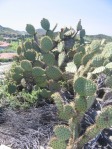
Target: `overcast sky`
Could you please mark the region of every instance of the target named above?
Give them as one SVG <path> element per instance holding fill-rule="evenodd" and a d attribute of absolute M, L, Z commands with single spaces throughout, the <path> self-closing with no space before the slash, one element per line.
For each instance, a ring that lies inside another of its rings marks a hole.
<path fill-rule="evenodd" d="M 57 24 L 58 22 L 58 30 L 62 27 L 66 26 L 68 27 L 73 26 L 71 27 L 75 28 L 78 21 L 80 18 L 82 21 L 82 25 L 84 29 L 85 27 L 86 33 L 87 34 L 104 34 L 111 35 L 112 37 L 112 0 L 0 0 L 0 25 L 4 26 L 5 27 L 9 27 L 18 30 L 25 30 L 25 26 L 30 23 L 31 24 L 35 26 L 35 28 L 41 28 L 40 23 L 40 22 L 42 18 L 46 18 L 50 21 L 52 29 L 56 22 Z"/>

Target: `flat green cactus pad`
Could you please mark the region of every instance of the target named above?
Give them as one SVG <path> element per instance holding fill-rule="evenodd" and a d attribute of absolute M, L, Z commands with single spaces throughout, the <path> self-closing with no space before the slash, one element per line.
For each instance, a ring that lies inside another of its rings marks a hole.
<path fill-rule="evenodd" d="M 93 50 L 93 51 L 98 49 L 100 47 L 101 43 L 101 41 L 99 40 L 93 40 L 90 46 L 91 50 Z"/>
<path fill-rule="evenodd" d="M 56 138 L 52 138 L 50 141 L 49 146 L 50 146 L 54 149 L 66 149 L 66 145 L 65 141 L 60 141 L 60 140 Z"/>
<path fill-rule="evenodd" d="M 79 52 L 75 54 L 73 58 L 74 64 L 77 64 L 75 65 L 79 67 L 81 65 L 81 61 L 83 56 L 82 52 Z"/>
<path fill-rule="evenodd" d="M 54 66 L 49 66 L 51 67 L 47 67 L 46 70 L 46 74 L 50 79 L 57 80 L 62 77 L 62 73 L 60 69 L 58 67 Z"/>
<path fill-rule="evenodd" d="M 107 76 L 106 81 L 105 79 L 105 83 L 106 87 L 108 87 L 112 88 L 112 76 Z"/>
<path fill-rule="evenodd" d="M 8 84 L 8 93 L 12 94 L 16 92 L 16 88 L 17 89 L 15 84 L 10 84 L 12 83 Z"/>
<path fill-rule="evenodd" d="M 74 90 L 81 96 L 91 96 L 95 94 L 93 93 L 95 93 L 97 88 L 94 82 L 83 77 L 79 77 L 74 83 Z"/>
<path fill-rule="evenodd" d="M 95 68 L 93 72 L 91 73 L 94 74 L 98 74 L 104 72 L 106 68 L 104 66 L 100 66 L 100 67 Z"/>
<path fill-rule="evenodd" d="M 63 64 L 66 57 L 66 55 L 64 51 L 60 53 L 58 57 L 58 65 L 60 68 Z"/>
<path fill-rule="evenodd" d="M 85 112 L 87 108 L 87 102 L 85 98 L 83 97 L 78 97 L 80 98 L 76 98 L 75 101 L 75 107 L 76 111 L 81 112 Z"/>
<path fill-rule="evenodd" d="M 59 114 L 59 118 L 67 121 L 72 118 L 75 114 L 75 112 L 72 106 L 70 105 L 64 105 L 64 107 L 58 112 Z"/>
<path fill-rule="evenodd" d="M 32 70 L 32 75 L 35 77 L 41 76 L 45 74 L 45 70 L 40 67 L 34 67 Z"/>
<path fill-rule="evenodd" d="M 94 67 L 99 67 L 103 65 L 104 60 L 103 56 L 99 55 L 96 55 L 92 60 L 91 66 L 92 65 Z"/>
<path fill-rule="evenodd" d="M 52 50 L 53 46 L 53 42 L 52 42 L 51 38 L 47 37 L 49 36 L 44 36 L 41 40 L 40 45 L 41 43 L 41 49 L 45 52 L 47 53 L 48 52 L 51 50 Z"/>
<path fill-rule="evenodd" d="M 55 92 L 54 95 L 53 93 L 51 97 L 53 98 L 58 110 L 59 111 L 63 111 L 63 99 L 60 94 L 59 92 Z"/>
<path fill-rule="evenodd" d="M 17 49 L 17 53 L 19 56 L 22 52 L 22 49 L 19 45 Z"/>
<path fill-rule="evenodd" d="M 50 24 L 48 20 L 44 18 L 41 20 L 41 25 L 43 29 L 48 30 L 50 29 Z"/>
<path fill-rule="evenodd" d="M 102 128 L 100 129 L 108 128 L 112 126 L 112 107 L 110 106 L 108 106 L 104 108 L 100 114 L 100 116 L 99 114 L 97 118 L 96 119 L 96 123 L 97 127 Z"/>
<path fill-rule="evenodd" d="M 53 66 L 55 62 L 55 57 L 53 53 L 50 52 L 48 53 L 43 54 L 43 60 L 45 63 L 46 64 L 49 66 Z"/>
<path fill-rule="evenodd" d="M 95 126 L 97 125 L 93 125 L 88 128 L 87 129 L 84 135 L 79 138 L 78 141 L 77 145 L 78 149 L 82 149 L 85 144 L 92 139 L 99 133 L 100 133 L 101 130 L 97 127 Z"/>
<path fill-rule="evenodd" d="M 22 75 L 24 71 L 24 69 L 20 66 L 16 66 L 12 71 L 15 73 L 20 75 L 21 74 Z"/>
<path fill-rule="evenodd" d="M 27 50 L 32 48 L 32 43 L 30 41 L 26 41 L 24 45 L 25 45 L 25 49 Z"/>
<path fill-rule="evenodd" d="M 14 81 L 20 82 L 23 77 L 23 75 L 16 73 L 11 73 L 11 76 Z"/>
<path fill-rule="evenodd" d="M 58 125 L 60 126 L 56 126 L 54 130 L 56 136 L 59 140 L 64 141 L 68 140 L 71 136 L 71 133 L 68 127 L 63 125 Z"/>
<path fill-rule="evenodd" d="M 34 35 L 35 33 L 35 29 L 33 25 L 29 24 L 26 25 L 26 30 L 29 34 Z"/>
<path fill-rule="evenodd" d="M 31 49 L 28 49 L 25 53 L 24 51 L 24 55 L 27 60 L 31 61 L 35 61 L 36 55 L 36 54 L 35 50 Z"/>
<path fill-rule="evenodd" d="M 32 65 L 30 61 L 26 60 L 22 60 L 20 64 L 22 68 L 26 71 L 32 71 Z"/>

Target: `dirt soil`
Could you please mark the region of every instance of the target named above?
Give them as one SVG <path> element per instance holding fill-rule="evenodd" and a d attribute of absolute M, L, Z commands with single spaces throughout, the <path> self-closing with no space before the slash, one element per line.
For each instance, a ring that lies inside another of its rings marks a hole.
<path fill-rule="evenodd" d="M 14 56 L 18 55 L 15 53 L 0 53 L 0 59 L 13 59 L 14 57 Z"/>
<path fill-rule="evenodd" d="M 8 109 L 0 109 L 0 144 L 3 144 L 8 146 L 12 148 L 10 149 L 40 149 L 40 145 L 41 146 L 45 149 L 47 149 L 47 145 L 50 138 L 53 134 L 53 127 L 57 124 L 59 123 L 60 124 L 56 115 L 56 109 L 55 105 L 50 104 L 39 108 L 32 108 L 26 111 L 15 111 L 11 109 L 7 108 Z"/>

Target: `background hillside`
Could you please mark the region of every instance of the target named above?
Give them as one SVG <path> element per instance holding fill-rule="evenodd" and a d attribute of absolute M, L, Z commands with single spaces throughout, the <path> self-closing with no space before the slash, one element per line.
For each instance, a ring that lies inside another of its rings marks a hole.
<path fill-rule="evenodd" d="M 28 33 L 24 31 L 19 31 L 12 29 L 8 27 L 4 27 L 0 25 L 0 34 L 4 34 L 9 35 L 13 34 L 18 35 L 24 35 Z M 100 34 L 96 35 L 86 35 L 85 38 L 86 40 L 91 41 L 95 39 L 106 39 L 108 41 L 112 41 L 112 36 L 108 36 L 103 34 Z M 45 35 L 45 33 L 46 31 L 42 29 L 41 30 L 40 28 L 36 30 L 39 36 Z"/>

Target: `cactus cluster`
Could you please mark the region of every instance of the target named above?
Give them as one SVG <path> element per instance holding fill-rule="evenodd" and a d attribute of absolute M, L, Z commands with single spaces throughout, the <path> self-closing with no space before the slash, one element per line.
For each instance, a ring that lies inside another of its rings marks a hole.
<path fill-rule="evenodd" d="M 50 83 L 53 79 L 54 83 L 53 85 L 52 83 L 52 89 L 53 87 L 55 92 L 55 87 L 58 83 L 58 88 L 60 83 L 60 81 L 66 81 L 65 76 L 67 64 L 72 61 L 69 58 L 69 52 L 72 51 L 72 47 L 73 48 L 76 40 L 80 45 L 80 39 L 77 41 L 76 38 L 77 33 L 79 32 L 80 36 L 80 38 L 83 38 L 85 34 L 83 33 L 84 29 L 82 29 L 81 20 L 78 23 L 77 27 L 77 31 L 75 34 L 75 30 L 71 28 L 63 28 L 58 34 L 54 32 L 57 26 L 57 24 L 51 31 L 50 27 L 50 23 L 47 19 L 43 18 L 41 21 L 41 25 L 44 30 L 46 30 L 46 35 L 40 38 L 38 40 L 36 31 L 33 25 L 29 24 L 26 25 L 26 30 L 30 35 L 34 37 L 31 42 L 30 40 L 27 41 L 17 48 L 17 52 L 18 56 L 16 58 L 15 56 L 16 66 L 10 70 L 10 76 L 9 82 L 13 82 L 17 85 L 17 91 L 21 90 L 18 90 L 18 86 L 20 86 L 23 88 L 27 89 L 30 83 L 31 89 L 31 91 L 36 84 L 37 89 L 38 88 L 44 89 L 46 88 L 53 93 L 53 91 L 51 88 Z M 74 58 L 74 64 L 77 63 L 77 59 Z M 22 84 L 24 83 L 21 83 L 24 78 L 25 85 Z M 83 52 L 82 53 L 80 52 L 81 56 Z M 82 49 L 84 49 L 83 46 Z"/>
<path fill-rule="evenodd" d="M 45 36 L 44 36 L 39 39 L 35 29 L 33 25 L 29 24 L 26 25 L 26 31 L 33 37 L 34 37 L 31 41 L 27 41 L 17 48 L 17 54 L 18 54 L 15 58 L 15 62 L 9 72 L 9 77 L 6 77 L 6 81 L 8 82 L 7 88 L 7 92 L 17 100 L 17 95 L 22 95 L 25 100 L 25 106 L 27 106 L 27 102 L 33 104 L 34 101 L 38 101 L 38 98 L 52 101 L 56 104 L 57 110 L 58 118 L 65 121 L 67 125 L 61 125 L 55 126 L 54 131 L 54 136 L 50 139 L 49 145 L 54 149 L 71 149 L 77 146 L 77 149 L 81 149 L 89 140 L 93 138 L 101 131 L 105 128 L 111 127 L 112 123 L 111 117 L 112 113 L 112 107 L 104 108 L 100 114 L 96 118 L 96 123 L 86 129 L 84 134 L 81 135 L 81 121 L 85 113 L 90 109 L 97 97 L 97 93 L 98 87 L 96 84 L 97 75 L 104 73 L 107 77 L 104 82 L 106 87 L 112 88 L 112 74 L 111 76 L 112 68 L 112 47 L 112 43 L 105 43 L 104 41 L 94 40 L 90 45 L 86 45 L 84 41 L 85 31 L 82 27 L 80 19 L 77 25 L 76 31 L 72 28 L 62 28 L 60 32 L 56 33 L 55 31 L 57 24 L 55 25 L 53 29 L 50 29 L 50 21 L 44 18 L 41 21 L 41 26 L 46 32 Z M 65 97 L 62 93 L 63 89 L 68 90 L 73 95 L 73 99 L 66 101 Z"/>

